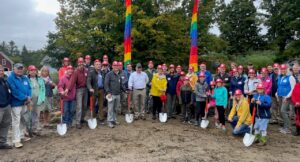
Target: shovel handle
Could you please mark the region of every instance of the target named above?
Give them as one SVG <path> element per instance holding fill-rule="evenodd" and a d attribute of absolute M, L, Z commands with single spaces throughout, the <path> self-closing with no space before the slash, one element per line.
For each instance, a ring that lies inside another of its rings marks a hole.
<path fill-rule="evenodd" d="M 128 111 L 130 111 L 131 97 L 131 93 L 128 93 L 127 97 Z"/>
<path fill-rule="evenodd" d="M 93 102 L 93 96 L 90 96 L 90 112 L 94 111 L 93 110 L 94 103 Z"/>
<path fill-rule="evenodd" d="M 253 125 L 255 117 L 256 111 L 256 105 L 253 109 L 252 115 L 251 124 Z"/>
<path fill-rule="evenodd" d="M 61 97 L 60 100 L 60 110 L 62 115 L 63 113 L 63 108 L 64 110 L 63 105 L 63 101 Z"/>

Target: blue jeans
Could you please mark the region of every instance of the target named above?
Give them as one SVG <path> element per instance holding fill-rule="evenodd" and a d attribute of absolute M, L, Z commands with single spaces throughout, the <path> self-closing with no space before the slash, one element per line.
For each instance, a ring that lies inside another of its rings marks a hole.
<path fill-rule="evenodd" d="M 69 125 L 73 124 L 72 123 L 73 117 L 75 112 L 74 110 L 75 102 L 73 101 L 64 101 L 64 110 L 63 119 L 63 123 L 65 123 Z"/>
<path fill-rule="evenodd" d="M 230 123 L 233 129 L 233 130 L 232 134 L 238 136 L 242 136 L 246 134 L 244 133 L 248 133 L 250 132 L 250 128 L 249 125 L 243 124 L 242 123 L 239 129 L 235 129 L 236 126 L 238 121 L 238 117 L 236 116 L 234 116 L 231 123 Z"/>

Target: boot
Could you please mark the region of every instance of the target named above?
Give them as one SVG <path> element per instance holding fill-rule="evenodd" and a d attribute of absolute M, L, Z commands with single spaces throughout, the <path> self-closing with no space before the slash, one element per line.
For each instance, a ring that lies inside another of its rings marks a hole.
<path fill-rule="evenodd" d="M 260 142 L 264 147 L 266 145 L 267 141 L 267 137 L 266 136 L 262 136 L 259 141 L 260 141 Z"/>
<path fill-rule="evenodd" d="M 296 127 L 296 132 L 292 135 L 296 136 L 300 136 L 300 127 Z"/>
<path fill-rule="evenodd" d="M 255 141 L 254 139 L 255 143 L 259 143 L 260 139 L 261 139 L 261 135 L 260 134 L 256 134 L 255 137 Z"/>

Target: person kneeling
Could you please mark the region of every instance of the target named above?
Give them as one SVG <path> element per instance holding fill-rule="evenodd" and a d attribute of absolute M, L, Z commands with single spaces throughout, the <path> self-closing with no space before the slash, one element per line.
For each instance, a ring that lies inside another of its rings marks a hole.
<path fill-rule="evenodd" d="M 267 95 L 265 95 L 265 86 L 264 88 L 263 84 L 258 84 L 256 89 L 258 93 L 254 95 L 253 100 L 252 98 L 251 102 L 256 104 L 256 108 L 257 110 L 255 114 L 255 122 L 254 126 L 255 132 L 255 140 L 256 142 L 260 142 L 264 145 L 266 144 L 267 140 L 266 136 L 267 134 L 267 129 L 269 121 L 271 117 L 271 113 L 270 110 L 272 102 L 271 97 Z"/>
<path fill-rule="evenodd" d="M 249 105 L 247 98 L 244 98 L 243 95 L 242 91 L 238 89 L 238 90 L 235 91 L 234 97 L 233 106 L 230 112 L 228 119 L 233 129 L 232 135 L 242 136 L 246 133 L 249 133 L 250 129 L 249 126 L 251 123 L 251 116 L 250 112 Z"/>

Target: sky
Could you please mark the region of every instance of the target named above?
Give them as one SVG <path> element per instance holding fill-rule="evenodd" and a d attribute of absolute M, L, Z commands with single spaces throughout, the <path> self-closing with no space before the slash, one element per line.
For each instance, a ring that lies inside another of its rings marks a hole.
<path fill-rule="evenodd" d="M 35 50 L 40 49 L 46 46 L 47 42 L 47 35 L 50 30 L 52 32 L 56 30 L 54 21 L 56 14 L 59 10 L 59 3 L 55 0 L 1 0 L 0 11 L 0 42 L 4 41 L 9 42 L 10 40 L 14 40 L 20 50 L 24 44 L 30 50 Z M 209 32 L 218 35 L 220 34 L 218 27 L 215 23 L 209 31 Z M 259 6 L 261 0 L 255 0 L 255 6 Z M 263 34 L 266 33 L 266 28 L 262 26 L 263 29 L 261 33 Z M 226 0 L 226 3 L 228 3 L 232 0 Z"/>

